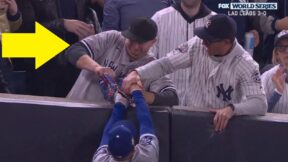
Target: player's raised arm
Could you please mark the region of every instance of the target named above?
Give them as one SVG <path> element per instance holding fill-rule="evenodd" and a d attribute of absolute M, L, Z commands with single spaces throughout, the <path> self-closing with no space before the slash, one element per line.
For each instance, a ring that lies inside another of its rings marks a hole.
<path fill-rule="evenodd" d="M 133 84 L 130 89 L 133 99 L 133 100 L 136 105 L 136 114 L 140 124 L 140 136 L 144 134 L 155 134 L 154 128 L 150 112 L 149 111 L 147 103 L 145 101 L 144 96 L 142 92 L 141 87 L 137 84 Z"/>

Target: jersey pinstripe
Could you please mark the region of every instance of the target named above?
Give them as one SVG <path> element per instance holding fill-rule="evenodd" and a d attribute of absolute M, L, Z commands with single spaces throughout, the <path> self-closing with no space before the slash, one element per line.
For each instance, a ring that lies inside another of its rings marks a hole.
<path fill-rule="evenodd" d="M 261 77 L 263 85 L 266 95 L 266 96 L 268 100 L 274 91 L 276 87 L 273 82 L 272 79 L 272 77 L 276 72 L 279 67 L 279 64 L 268 71 L 265 72 Z M 285 89 L 283 93 L 278 102 L 277 102 L 272 110 L 273 113 L 283 113 L 288 114 L 288 94 L 287 83 L 284 84 L 286 84 Z"/>
<path fill-rule="evenodd" d="M 139 142 L 140 143 L 135 146 L 135 151 L 133 156 L 131 160 L 120 161 L 123 162 L 158 162 L 159 154 L 159 144 L 158 140 L 156 136 L 151 134 L 145 134 L 140 137 Z M 104 145 L 97 150 L 93 158 L 93 162 L 116 162 L 111 155 L 108 150 L 108 146 L 106 145 Z"/>
<path fill-rule="evenodd" d="M 263 97 L 264 95 L 264 91 L 261 85 L 259 66 L 247 52 L 243 49 L 239 43 L 235 39 L 233 50 L 227 55 L 219 58 L 209 56 L 206 49 L 202 44 L 202 40 L 196 36 L 187 42 L 181 45 L 176 49 L 170 52 L 167 57 L 158 60 L 138 68 L 136 68 L 142 79 L 158 77 L 171 73 L 181 68 L 191 68 L 191 72 L 192 76 L 189 83 L 189 88 L 184 97 L 185 104 L 195 108 L 216 108 L 216 109 L 225 107 L 229 104 L 239 104 L 245 101 L 248 96 L 259 95 Z M 253 114 L 254 110 L 239 110 L 235 108 L 235 114 L 239 115 L 244 114 Z M 155 69 L 153 74 L 147 72 L 151 69 Z M 258 110 L 257 106 L 254 108 Z"/>
<path fill-rule="evenodd" d="M 210 11 L 206 6 L 202 5 L 200 10 L 197 16 L 189 22 L 189 20 L 185 19 L 175 5 L 161 10 L 155 13 L 152 18 L 156 23 L 158 27 L 157 41 L 150 51 L 156 58 L 160 58 L 165 57 L 167 53 L 174 49 L 179 45 L 186 42 L 194 36 L 194 30 L 196 27 L 200 27 L 205 25 L 209 17 L 215 13 Z M 185 105 L 183 99 L 185 92 L 189 87 L 189 80 L 191 72 L 191 68 L 185 68 L 187 69 L 182 69 L 174 73 L 169 75 L 175 85 L 179 98 L 180 105 Z"/>
<path fill-rule="evenodd" d="M 141 59 L 137 60 L 131 62 L 126 50 L 125 45 L 125 39 L 120 32 L 116 31 L 107 31 L 96 35 L 90 36 L 82 40 L 81 43 L 83 43 L 88 51 L 91 58 L 101 65 L 105 67 L 109 67 L 115 71 L 116 77 L 118 79 L 123 79 L 127 73 L 134 69 L 147 63 L 155 59 L 153 56 L 147 55 Z M 101 103 L 109 103 L 104 98 L 99 85 L 99 77 L 92 72 L 86 70 L 82 70 L 79 76 L 67 97 L 71 99 L 84 100 Z M 171 80 L 166 77 L 162 77 L 154 80 L 147 80 L 144 85 L 144 90 L 151 92 L 159 93 L 165 89 L 169 88 L 174 89 L 175 88 Z"/>

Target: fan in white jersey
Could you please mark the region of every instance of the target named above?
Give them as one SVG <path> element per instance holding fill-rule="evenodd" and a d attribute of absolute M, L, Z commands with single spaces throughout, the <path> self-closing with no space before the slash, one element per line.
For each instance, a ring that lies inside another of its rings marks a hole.
<path fill-rule="evenodd" d="M 268 112 L 280 113 L 284 113 L 287 114 L 288 112 L 288 90 L 287 86 L 288 82 L 288 31 L 283 30 L 285 31 L 280 32 L 275 38 L 273 54 L 272 62 L 276 65 L 271 69 L 263 74 L 262 75 L 263 86 L 267 97 L 268 103 Z"/>
<path fill-rule="evenodd" d="M 69 93 L 67 97 L 71 99 L 84 100 L 106 104 L 109 103 L 107 100 L 111 101 L 113 94 L 107 92 L 107 88 L 100 78 L 106 73 L 114 77 L 115 81 L 120 85 L 121 85 L 122 80 L 130 71 L 155 59 L 152 56 L 148 55 L 148 51 L 155 41 L 155 38 L 157 34 L 157 26 L 154 21 L 148 18 L 138 18 L 133 21 L 128 29 L 122 32 L 116 31 L 110 31 L 104 32 L 88 37 L 73 45 L 67 50 L 65 54 L 70 62 L 83 70 L 81 72 L 76 82 Z M 171 80 L 166 77 L 156 78 L 158 79 L 149 80 L 143 85 L 145 90 L 144 95 L 147 103 L 154 105 L 178 105 L 178 100 L 177 93 Z"/>
<path fill-rule="evenodd" d="M 226 127 L 230 118 L 234 115 L 264 115 L 267 110 L 267 101 L 261 83 L 259 70 L 259 66 L 247 52 L 242 47 L 235 38 L 236 32 L 236 24 L 234 20 L 228 16 L 223 14 L 219 14 L 211 17 L 204 27 L 195 28 L 194 33 L 199 37 L 194 37 L 174 50 L 169 53 L 168 56 L 149 63 L 139 68 L 132 72 L 124 79 L 123 88 L 128 89 L 130 85 L 136 82 L 163 76 L 183 68 L 191 68 L 192 72 L 189 84 L 190 85 L 188 103 L 190 107 L 205 109 L 215 113 L 214 120 L 215 130 L 222 130 Z M 148 72 L 153 68 L 153 73 Z"/>
<path fill-rule="evenodd" d="M 144 99 L 140 86 L 135 84 L 131 87 L 130 91 L 136 106 L 136 113 L 140 126 L 140 135 L 139 144 L 134 144 L 135 131 L 134 124 L 125 119 L 127 108 L 127 100 L 120 95 L 121 94 L 116 95 L 114 108 L 112 113 L 105 127 L 99 148 L 97 150 L 93 158 L 93 162 L 117 162 L 115 161 L 124 162 L 158 162 L 159 150 L 159 144 L 158 139 L 155 135 L 155 132 L 150 113 Z"/>
<path fill-rule="evenodd" d="M 165 57 L 167 53 L 174 49 L 179 45 L 186 42 L 190 39 L 195 36 L 194 29 L 197 27 L 201 27 L 205 25 L 209 17 L 216 14 L 209 9 L 201 0 L 182 0 L 181 2 L 177 2 L 171 6 L 167 8 L 161 10 L 155 13 L 152 18 L 156 23 L 158 27 L 158 32 L 156 42 L 150 51 L 157 59 Z M 187 92 L 189 89 L 189 80 L 191 73 L 191 68 L 187 68 L 185 69 L 181 69 L 169 75 L 169 76 L 174 83 L 179 97 L 179 105 L 186 106 L 187 104 Z"/>

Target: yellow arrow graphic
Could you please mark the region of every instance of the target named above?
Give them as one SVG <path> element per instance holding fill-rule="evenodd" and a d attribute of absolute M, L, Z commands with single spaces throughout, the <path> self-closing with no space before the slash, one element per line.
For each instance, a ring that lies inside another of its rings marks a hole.
<path fill-rule="evenodd" d="M 36 22 L 35 25 L 35 33 L 2 33 L 2 57 L 5 58 L 35 58 L 35 69 L 39 68 L 41 66 L 47 62 L 58 54 L 69 46 L 69 44 L 64 41 L 60 38 L 48 30 L 43 26 L 40 24 Z"/>

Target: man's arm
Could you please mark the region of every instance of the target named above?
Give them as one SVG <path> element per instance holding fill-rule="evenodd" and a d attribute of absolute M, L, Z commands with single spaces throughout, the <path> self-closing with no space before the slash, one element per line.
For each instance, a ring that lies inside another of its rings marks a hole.
<path fill-rule="evenodd" d="M 66 51 L 65 54 L 66 59 L 71 63 L 81 69 L 84 69 L 89 71 L 94 72 L 98 75 L 101 76 L 105 73 L 113 77 L 115 77 L 115 73 L 114 72 L 111 68 L 107 67 L 104 67 L 97 63 L 93 58 L 97 59 L 98 55 L 101 55 L 99 51 L 94 50 L 90 48 L 88 48 L 89 46 L 90 45 L 86 42 L 86 46 L 84 43 L 82 43 L 86 41 L 80 42 L 78 42 L 69 47 Z M 93 35 L 90 39 L 92 39 Z M 100 46 L 99 43 L 98 46 Z"/>
<path fill-rule="evenodd" d="M 243 102 L 236 104 L 231 104 L 223 108 L 219 109 L 210 109 L 210 112 L 214 112 L 215 114 L 214 118 L 213 119 L 214 126 L 216 131 L 221 131 L 226 128 L 227 125 L 232 116 L 237 115 L 264 115 L 266 112 L 267 108 L 267 104 L 265 95 L 252 95 L 254 96 L 249 96 L 246 98 L 248 99 Z"/>
<path fill-rule="evenodd" d="M 145 99 L 148 104 L 156 106 L 169 106 L 178 105 L 179 103 L 179 101 L 177 93 L 175 89 L 168 88 L 158 93 L 148 92 L 150 91 L 144 91 L 143 94 Z"/>
<path fill-rule="evenodd" d="M 193 38 L 189 40 L 189 41 L 182 44 L 174 50 L 168 53 L 167 56 L 157 60 L 152 61 L 145 65 L 140 67 L 136 68 L 136 70 L 131 72 L 127 76 L 123 81 L 123 86 L 124 90 L 128 92 L 131 85 L 136 83 L 141 80 L 143 81 L 148 80 L 155 80 L 173 72 L 177 71 L 179 69 L 183 69 L 188 67 L 191 66 L 193 58 L 193 48 L 192 46 L 198 43 L 199 43 L 200 39 L 197 37 L 198 38 L 194 37 Z"/>

